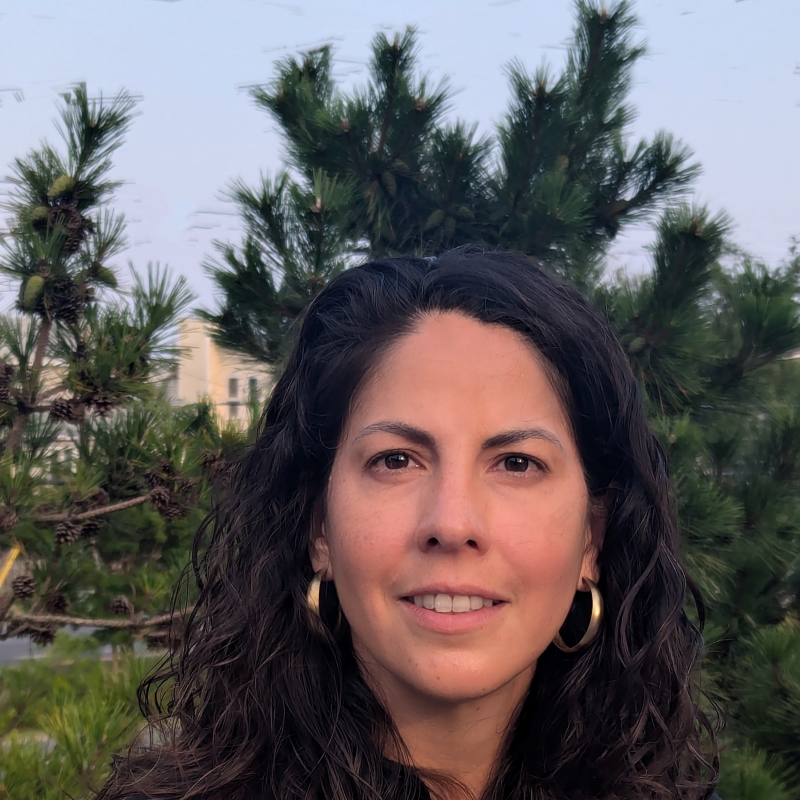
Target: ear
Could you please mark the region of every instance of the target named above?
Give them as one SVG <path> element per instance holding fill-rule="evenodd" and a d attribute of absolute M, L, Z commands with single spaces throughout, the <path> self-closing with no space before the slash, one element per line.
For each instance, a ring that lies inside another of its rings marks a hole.
<path fill-rule="evenodd" d="M 600 576 L 599 557 L 601 552 L 607 524 L 607 507 L 604 499 L 590 501 L 590 507 L 586 527 L 586 532 L 583 561 L 578 586 L 578 591 L 587 591 L 589 587 L 584 584 L 584 577 L 597 584 Z"/>
<path fill-rule="evenodd" d="M 330 561 L 330 554 L 328 541 L 324 523 L 317 528 L 315 527 L 312 540 L 309 547 L 309 553 L 313 569 L 315 573 L 323 571 L 323 580 L 333 580 L 332 567 Z"/>

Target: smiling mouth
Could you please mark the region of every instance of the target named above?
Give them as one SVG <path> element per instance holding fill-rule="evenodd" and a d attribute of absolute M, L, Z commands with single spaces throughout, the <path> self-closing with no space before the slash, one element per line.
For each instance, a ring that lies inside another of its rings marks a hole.
<path fill-rule="evenodd" d="M 477 596 L 455 595 L 440 593 L 402 597 L 403 601 L 411 603 L 420 608 L 424 608 L 442 614 L 457 614 L 466 613 L 492 607 L 503 602 Z"/>

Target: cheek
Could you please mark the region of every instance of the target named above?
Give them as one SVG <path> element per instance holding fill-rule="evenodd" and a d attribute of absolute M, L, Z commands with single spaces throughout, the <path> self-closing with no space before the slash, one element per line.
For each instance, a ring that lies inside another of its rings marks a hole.
<path fill-rule="evenodd" d="M 325 526 L 334 578 L 339 595 L 361 596 L 381 586 L 389 588 L 401 557 L 409 548 L 409 531 L 413 529 L 412 521 L 403 517 L 410 514 L 409 506 L 371 499 L 344 480 L 332 478 Z"/>
<path fill-rule="evenodd" d="M 518 578 L 526 593 L 533 592 L 539 594 L 543 589 L 557 590 L 561 588 L 570 595 L 575 589 L 584 554 L 587 525 L 584 504 L 577 502 L 567 502 L 556 493 L 538 497 L 536 503 L 512 510 L 507 506 L 499 508 L 495 528 L 499 533 L 495 538 L 496 545 L 503 553 L 505 562 L 515 565 Z"/>

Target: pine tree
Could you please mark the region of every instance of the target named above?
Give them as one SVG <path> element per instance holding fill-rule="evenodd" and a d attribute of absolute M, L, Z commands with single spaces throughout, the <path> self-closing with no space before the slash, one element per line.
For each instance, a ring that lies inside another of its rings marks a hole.
<path fill-rule="evenodd" d="M 288 354 L 297 324 L 311 300 L 347 263 L 347 231 L 342 222 L 348 216 L 353 194 L 350 186 L 318 171 L 313 174 L 309 190 L 305 190 L 283 173 L 273 182 L 265 177 L 258 191 L 249 190 L 242 182 L 234 185 L 230 197 L 238 206 L 247 227 L 247 235 L 241 249 L 218 242 L 216 248 L 222 263 L 210 261 L 209 266 L 223 292 L 224 304 L 218 313 L 200 312 L 201 316 L 215 324 L 215 338 L 224 347 L 245 352 L 249 356 L 270 364 L 281 363 Z"/>
<path fill-rule="evenodd" d="M 794 248 L 786 262 L 774 269 L 735 252 L 720 262 L 727 233 L 724 217 L 711 218 L 702 210 L 683 208 L 668 213 L 662 220 L 653 250 L 651 275 L 637 281 L 619 280 L 598 292 L 645 389 L 650 419 L 669 457 L 680 518 L 685 561 L 707 604 L 705 688 L 726 719 L 723 758 L 725 797 L 784 797 L 767 793 L 767 785 L 800 786 L 800 755 L 797 721 L 800 708 L 800 495 L 798 488 L 800 433 L 800 361 L 800 258 Z M 741 793 L 762 782 L 765 794 Z"/>
<path fill-rule="evenodd" d="M 237 182 L 232 191 L 247 232 L 241 247 L 218 243 L 221 260 L 208 262 L 207 269 L 224 294 L 221 309 L 204 315 L 216 326 L 218 341 L 270 363 L 280 363 L 286 351 L 285 339 L 312 298 L 336 270 L 353 259 L 411 252 L 426 256 L 466 243 L 483 242 L 543 257 L 582 287 L 594 282 L 606 247 L 627 223 L 647 216 L 681 192 L 697 172 L 687 149 L 665 132 L 631 146 L 625 134 L 634 112 L 625 103 L 633 66 L 644 50 L 631 39 L 635 18 L 626 2 L 609 11 L 580 2 L 574 39 L 562 74 L 553 79 L 546 68 L 531 76 L 519 62 L 509 66 L 511 104 L 493 137 L 478 137 L 476 125 L 444 120 L 452 96 L 446 81 L 436 85 L 419 73 L 416 34 L 411 29 L 391 40 L 380 33 L 373 42 L 369 84 L 346 95 L 331 78 L 332 52 L 327 46 L 281 62 L 273 84 L 253 90 L 254 99 L 278 121 L 289 153 L 288 172 L 252 191 Z M 304 247 L 287 248 L 293 235 Z M 284 295 L 300 301 L 285 304 Z"/>
<path fill-rule="evenodd" d="M 531 76 L 520 62 L 510 65 L 511 105 L 492 136 L 480 138 L 474 125 L 445 121 L 450 88 L 418 74 L 414 32 L 374 40 L 368 85 L 347 95 L 333 83 L 329 47 L 283 61 L 272 84 L 254 90 L 254 97 L 278 122 L 287 147 L 288 166 L 275 185 L 265 181 L 262 197 L 305 197 L 302 203 L 259 202 L 238 183 L 234 192 L 247 230 L 243 246 L 219 245 L 226 258 L 206 265 L 222 292 L 221 309 L 205 316 L 217 325 L 218 340 L 280 368 L 304 308 L 331 275 L 359 259 L 410 252 L 428 256 L 469 241 L 518 250 L 541 259 L 580 287 L 615 328 L 643 388 L 649 417 L 670 458 L 686 562 L 707 603 L 706 646 L 702 680 L 709 714 L 724 716 L 722 769 L 725 800 L 780 800 L 800 784 L 797 719 L 800 708 L 800 461 L 800 304 L 800 257 L 793 247 L 785 263 L 771 267 L 734 248 L 728 217 L 679 202 L 698 170 L 688 149 L 666 132 L 633 144 L 626 133 L 634 112 L 626 101 L 633 68 L 644 51 L 631 38 L 635 20 L 628 2 L 607 8 L 579 1 L 576 26 L 564 70 L 555 78 L 545 67 Z M 320 197 L 310 187 L 331 181 L 342 194 L 329 204 L 329 226 L 315 228 L 330 258 L 328 267 L 315 263 L 303 290 L 297 290 L 296 250 L 282 251 L 274 231 L 315 229 L 299 222 Z M 629 224 L 658 214 L 649 273 L 637 279 L 607 272 L 605 256 L 614 237 Z M 277 299 L 283 291 L 304 301 L 290 307 Z"/>
<path fill-rule="evenodd" d="M 183 278 L 174 279 L 166 269 L 151 265 L 144 274 L 133 273 L 130 289 L 121 289 L 111 260 L 124 247 L 124 220 L 106 205 L 118 183 L 110 179 L 112 154 L 121 143 L 134 115 L 134 101 L 124 92 L 112 98 L 91 99 L 82 84 L 63 96 L 59 128 L 63 141 L 62 152 L 46 143 L 12 165 L 11 226 L 1 245 L 0 270 L 17 290 L 15 308 L 0 317 L 0 548 L 21 550 L 27 571 L 17 577 L 0 598 L 0 623 L 6 622 L 3 636 L 29 634 L 39 643 L 50 642 L 58 626 L 86 618 L 108 628 L 128 631 L 145 627 L 145 616 L 166 610 L 174 583 L 187 558 L 189 542 L 201 516 L 206 482 L 200 459 L 219 434 L 206 406 L 173 410 L 162 396 L 161 384 L 179 354 L 174 338 L 174 324 L 193 299 Z M 127 619 L 112 619 L 115 598 L 125 598 Z"/>

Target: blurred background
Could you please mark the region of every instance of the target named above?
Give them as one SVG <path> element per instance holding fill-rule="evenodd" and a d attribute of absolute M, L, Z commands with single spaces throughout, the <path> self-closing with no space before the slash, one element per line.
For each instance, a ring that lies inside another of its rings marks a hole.
<path fill-rule="evenodd" d="M 671 460 L 687 566 L 709 606 L 702 671 L 703 706 L 722 731 L 721 795 L 727 800 L 800 798 L 800 253 L 800 5 L 794 0 L 641 0 L 625 3 L 495 0 L 491 2 L 264 2 L 256 0 L 3 1 L 0 20 L 0 305 L 0 798 L 89 798 L 101 785 L 112 757 L 142 728 L 134 688 L 147 670 L 180 644 L 181 615 L 195 597 L 191 581 L 181 582 L 194 532 L 247 445 L 308 304 L 336 273 L 366 258 L 408 252 L 429 256 L 469 241 L 522 250 L 576 284 L 614 327 L 643 386 L 648 414 Z M 177 586 L 178 615 L 169 613 Z"/>

